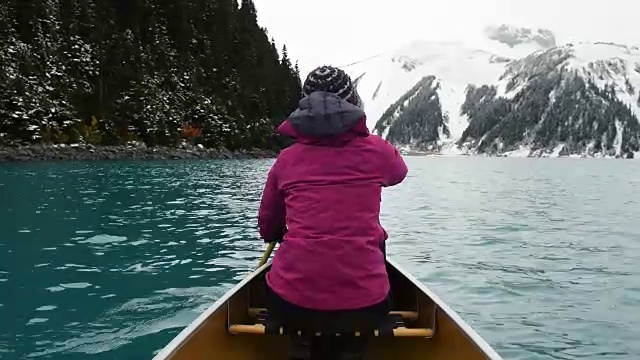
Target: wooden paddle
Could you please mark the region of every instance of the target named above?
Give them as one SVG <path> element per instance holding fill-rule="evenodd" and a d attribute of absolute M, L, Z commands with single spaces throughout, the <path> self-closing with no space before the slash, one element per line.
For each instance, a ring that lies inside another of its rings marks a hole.
<path fill-rule="evenodd" d="M 267 249 L 265 251 L 256 269 L 256 270 L 260 268 L 267 263 L 268 260 L 270 256 L 274 250 L 277 242 L 273 241 L 275 242 L 268 243 Z M 247 272 L 243 274 L 247 277 L 251 276 L 252 273 L 253 275 L 253 271 L 247 271 Z"/>
<path fill-rule="evenodd" d="M 259 268 L 266 264 L 274 249 L 277 243 L 278 242 L 274 241 L 269 243 L 268 244 L 267 248 L 265 251 L 261 259 L 257 268 Z"/>

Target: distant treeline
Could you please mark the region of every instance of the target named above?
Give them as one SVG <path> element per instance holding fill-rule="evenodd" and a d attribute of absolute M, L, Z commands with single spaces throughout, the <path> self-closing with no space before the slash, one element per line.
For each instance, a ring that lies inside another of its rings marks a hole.
<path fill-rule="evenodd" d="M 208 147 L 234 149 L 251 148 L 279 148 L 283 141 L 274 134 L 274 128 L 294 107 L 300 96 L 300 79 L 297 66 L 293 66 L 283 46 L 281 57 L 275 43 L 257 23 L 255 6 L 251 0 L 188 0 L 0 0 L 0 145 L 20 143 L 69 143 L 82 142 L 105 145 L 114 145 L 132 141 L 142 141 L 149 145 L 176 145 L 183 141 L 201 143 Z"/>

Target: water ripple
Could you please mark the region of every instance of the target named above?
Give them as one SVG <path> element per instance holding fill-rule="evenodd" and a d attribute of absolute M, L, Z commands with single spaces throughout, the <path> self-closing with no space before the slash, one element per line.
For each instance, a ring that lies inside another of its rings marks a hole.
<path fill-rule="evenodd" d="M 640 194 L 635 190 L 640 183 L 640 169 L 631 177 L 612 177 L 611 174 L 623 173 L 635 165 L 616 162 L 572 162 L 537 160 L 434 158 L 415 160 L 409 169 L 420 174 L 419 181 L 410 180 L 401 188 L 391 190 L 383 203 L 383 223 L 394 237 L 388 251 L 444 298 L 508 359 L 624 359 L 640 357 L 640 347 L 635 339 L 640 337 L 639 318 L 633 310 L 640 302 L 637 290 L 640 283 L 640 229 L 634 222 L 640 214 L 636 205 L 640 200 Z M 416 247 L 430 253 L 430 261 L 421 263 L 416 260 Z"/>
<path fill-rule="evenodd" d="M 14 320 L 0 323 L 0 354 L 15 354 L 13 358 L 82 359 L 88 355 L 96 359 L 149 357 L 256 265 L 264 246 L 257 236 L 255 220 L 264 179 L 271 160 L 241 161 L 141 162 L 5 165 L 0 168 L 3 206 L 0 210 L 0 293 L 12 293 L 10 299 L 0 298 L 0 317 Z M 640 303 L 640 228 L 636 224 L 640 200 L 640 172 L 632 162 L 534 159 L 407 158 L 411 172 L 403 186 L 384 190 L 382 222 L 390 234 L 388 253 L 440 295 L 507 359 L 619 359 L 640 358 L 640 316 L 634 311 Z"/>

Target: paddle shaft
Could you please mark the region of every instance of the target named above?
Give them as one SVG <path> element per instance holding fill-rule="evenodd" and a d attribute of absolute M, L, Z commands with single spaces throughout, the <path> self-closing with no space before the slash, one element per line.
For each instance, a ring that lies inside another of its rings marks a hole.
<path fill-rule="evenodd" d="M 268 243 L 267 249 L 265 251 L 259 263 L 258 268 L 259 268 L 266 264 L 274 249 L 276 245 L 276 241 Z"/>

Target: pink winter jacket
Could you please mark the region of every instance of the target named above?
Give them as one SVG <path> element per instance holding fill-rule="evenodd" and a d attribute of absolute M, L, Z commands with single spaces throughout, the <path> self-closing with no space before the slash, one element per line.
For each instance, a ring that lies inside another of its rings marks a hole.
<path fill-rule="evenodd" d="M 407 167 L 397 150 L 380 137 L 370 134 L 366 126 L 365 115 L 361 109 L 329 93 L 316 92 L 300 100 L 298 109 L 278 128 L 279 133 L 296 138 L 296 143 L 283 151 L 270 169 L 261 201 L 258 218 L 260 236 L 267 241 L 277 240 L 284 235 L 284 240 L 274 255 L 272 267 L 266 277 L 268 286 L 283 299 L 298 306 L 319 310 L 357 309 L 382 302 L 389 292 L 389 283 L 381 246 L 388 237 L 379 220 L 382 187 L 397 185 L 407 174 Z"/>

